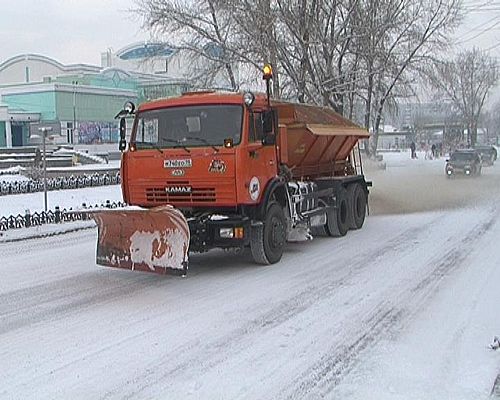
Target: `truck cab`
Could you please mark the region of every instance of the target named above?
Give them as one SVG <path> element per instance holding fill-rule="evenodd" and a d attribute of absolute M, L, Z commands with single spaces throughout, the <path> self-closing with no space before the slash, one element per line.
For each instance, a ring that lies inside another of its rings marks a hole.
<path fill-rule="evenodd" d="M 277 175 L 277 155 L 275 145 L 275 121 L 263 95 L 247 98 L 245 94 L 205 92 L 185 94 L 179 98 L 155 101 L 140 107 L 136 114 L 128 150 L 123 154 L 122 173 L 123 177 L 122 184 L 124 198 L 127 203 L 147 207 L 151 207 L 167 203 L 173 205 L 188 214 L 198 214 L 215 208 L 234 209 L 242 205 L 254 205 L 260 202 L 266 184 Z"/>

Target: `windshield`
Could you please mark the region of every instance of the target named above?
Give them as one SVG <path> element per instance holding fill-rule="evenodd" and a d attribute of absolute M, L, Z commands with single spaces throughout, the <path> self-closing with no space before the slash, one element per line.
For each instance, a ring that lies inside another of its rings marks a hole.
<path fill-rule="evenodd" d="M 175 107 L 141 112 L 138 116 L 134 138 L 137 148 L 150 148 L 152 145 L 163 148 L 183 146 L 222 146 L 225 139 L 231 138 L 234 144 L 240 143 L 243 107 L 239 105 L 204 105 L 202 106 L 191 106 Z"/>
<path fill-rule="evenodd" d="M 460 153 L 456 152 L 458 153 L 453 153 L 450 158 L 451 161 L 470 161 L 474 160 L 476 156 L 475 153 Z"/>

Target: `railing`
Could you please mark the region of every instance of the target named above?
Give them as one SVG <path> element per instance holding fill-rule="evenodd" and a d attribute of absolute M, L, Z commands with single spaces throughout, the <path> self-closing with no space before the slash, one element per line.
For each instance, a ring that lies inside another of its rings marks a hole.
<path fill-rule="evenodd" d="M 60 223 L 86 220 L 91 219 L 87 211 L 97 209 L 107 208 L 111 209 L 125 206 L 127 204 L 120 202 L 112 202 L 108 200 L 105 203 L 93 205 L 82 204 L 82 208 L 78 210 L 68 209 L 61 209 L 57 207 L 53 210 L 32 213 L 28 210 L 23 214 L 4 216 L 0 217 L 0 231 L 6 231 L 12 229 L 27 228 L 33 226 L 38 226 L 51 223 Z"/>
<path fill-rule="evenodd" d="M 0 170 L 0 176 L 3 175 L 19 175 L 20 173 L 20 171 L 19 170 L 1 169 Z"/>
<path fill-rule="evenodd" d="M 70 189 L 90 187 L 120 184 L 120 176 L 119 171 L 115 173 L 95 173 L 90 175 L 86 175 L 51 178 L 47 179 L 47 190 L 49 191 L 65 189 Z M 0 184 L 0 195 L 21 194 L 39 192 L 44 190 L 43 180 L 35 180 L 31 179 L 24 181 L 2 182 Z"/>

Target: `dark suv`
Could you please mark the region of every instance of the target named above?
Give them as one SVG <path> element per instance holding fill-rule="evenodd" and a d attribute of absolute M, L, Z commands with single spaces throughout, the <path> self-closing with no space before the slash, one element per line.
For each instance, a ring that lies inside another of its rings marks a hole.
<path fill-rule="evenodd" d="M 455 176 L 457 174 L 462 174 L 466 176 L 479 176 L 481 173 L 481 158 L 478 152 L 474 150 L 459 150 L 452 153 L 450 157 L 446 162 L 445 172 L 448 178 Z"/>
<path fill-rule="evenodd" d="M 484 166 L 492 166 L 495 161 L 496 161 L 497 157 L 497 151 L 495 147 L 486 145 L 479 145 L 474 147 L 474 151 L 475 150 L 480 154 L 483 167 Z"/>

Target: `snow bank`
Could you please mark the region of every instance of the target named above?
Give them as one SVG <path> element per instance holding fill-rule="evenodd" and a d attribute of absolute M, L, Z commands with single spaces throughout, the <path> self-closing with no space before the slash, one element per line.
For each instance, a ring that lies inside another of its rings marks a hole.
<path fill-rule="evenodd" d="M 120 185 L 112 185 L 108 186 L 92 187 L 86 188 L 65 190 L 53 191 L 49 191 L 47 195 L 48 199 L 48 208 L 52 210 L 57 206 L 68 209 L 80 207 L 84 203 L 87 205 L 92 205 L 104 203 L 107 200 L 114 202 L 122 201 L 121 189 Z M 33 193 L 14 195 L 0 196 L 0 216 L 23 214 L 28 208 L 31 213 L 44 211 L 44 192 Z"/>

